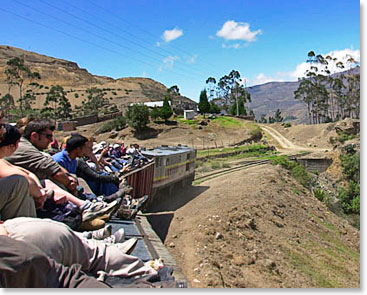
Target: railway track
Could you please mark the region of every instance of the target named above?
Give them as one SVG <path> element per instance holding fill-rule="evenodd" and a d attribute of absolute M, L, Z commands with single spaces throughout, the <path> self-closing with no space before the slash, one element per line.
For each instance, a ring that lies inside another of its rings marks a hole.
<path fill-rule="evenodd" d="M 234 172 L 241 170 L 245 168 L 262 165 L 269 163 L 272 160 L 254 160 L 252 161 L 247 161 L 242 164 L 238 165 L 234 167 L 219 171 L 212 172 L 212 173 L 201 176 L 195 178 L 193 183 L 195 184 L 199 184 L 205 181 L 221 176 Z"/>

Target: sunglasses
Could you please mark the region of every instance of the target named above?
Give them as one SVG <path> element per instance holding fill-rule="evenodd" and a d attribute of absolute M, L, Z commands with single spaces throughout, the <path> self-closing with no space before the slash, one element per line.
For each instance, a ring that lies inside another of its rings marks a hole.
<path fill-rule="evenodd" d="M 38 133 L 40 135 L 44 135 L 47 139 L 52 140 L 53 139 L 53 135 L 52 134 Z"/>

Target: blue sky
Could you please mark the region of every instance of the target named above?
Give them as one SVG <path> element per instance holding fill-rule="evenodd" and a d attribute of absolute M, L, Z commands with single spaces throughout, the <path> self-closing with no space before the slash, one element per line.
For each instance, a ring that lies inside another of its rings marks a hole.
<path fill-rule="evenodd" d="M 312 49 L 318 54 L 331 54 L 341 60 L 347 53 L 359 61 L 360 51 L 360 2 L 355 0 L 295 0 L 207 1 L 133 0 L 65 0 L 61 1 L 47 0 L 2 0 L 0 8 L 0 36 L 1 44 L 13 46 L 54 57 L 73 61 L 93 74 L 116 78 L 127 77 L 147 77 L 163 83 L 167 87 L 178 85 L 181 93 L 197 101 L 208 77 L 212 76 L 218 80 L 233 69 L 239 71 L 247 86 L 260 84 L 271 81 L 294 81 L 304 73 L 307 54 Z"/>

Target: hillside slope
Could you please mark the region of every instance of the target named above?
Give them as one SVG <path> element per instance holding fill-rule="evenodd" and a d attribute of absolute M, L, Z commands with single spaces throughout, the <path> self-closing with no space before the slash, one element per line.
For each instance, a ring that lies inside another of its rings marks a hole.
<path fill-rule="evenodd" d="M 230 177 L 226 176 L 207 181 L 177 194 L 176 199 L 188 199 L 187 205 L 175 210 L 165 243 L 175 258 L 192 287 L 204 288 L 209 287 L 274 288 L 302 288 L 321 287 L 360 288 L 360 264 L 359 231 L 331 212 L 291 177 L 289 173 L 279 166 L 264 165 L 233 173 Z"/>
<path fill-rule="evenodd" d="M 0 45 L 0 93 L 2 95 L 8 92 L 8 86 L 4 72 L 8 60 L 14 57 L 24 58 L 26 64 L 31 70 L 39 73 L 41 77 L 39 83 L 49 87 L 52 85 L 61 85 L 67 92 L 67 96 L 73 107 L 76 105 L 81 105 L 81 101 L 87 97 L 85 90 L 91 87 L 95 87 L 104 89 L 105 97 L 120 108 L 124 108 L 131 103 L 163 100 L 168 88 L 161 83 L 148 78 L 135 78 L 131 77 L 115 79 L 108 77 L 97 76 L 90 73 L 85 69 L 80 68 L 77 63 L 61 59 L 50 57 L 10 46 Z M 42 108 L 46 95 L 47 90 L 42 89 L 37 96 L 34 108 Z M 11 93 L 16 99 L 20 96 L 17 87 L 13 87 Z M 180 101 L 192 101 L 188 98 L 183 96 L 179 96 Z"/>

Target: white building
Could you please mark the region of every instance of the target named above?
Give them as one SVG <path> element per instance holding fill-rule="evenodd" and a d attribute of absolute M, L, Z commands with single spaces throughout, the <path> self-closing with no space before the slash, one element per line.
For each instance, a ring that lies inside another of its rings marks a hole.
<path fill-rule="evenodd" d="M 194 119 L 195 115 L 195 111 L 193 110 L 184 110 L 184 118 L 185 120 Z"/>

